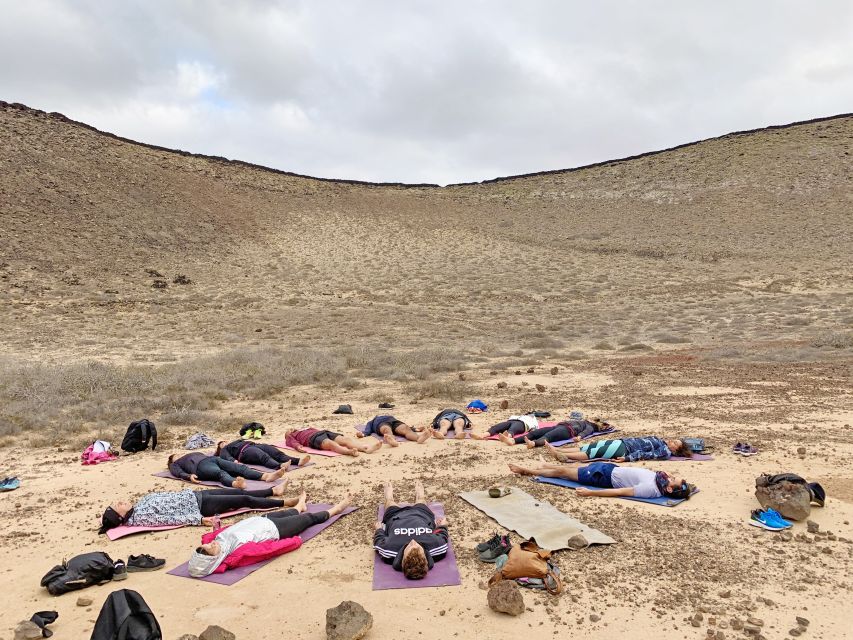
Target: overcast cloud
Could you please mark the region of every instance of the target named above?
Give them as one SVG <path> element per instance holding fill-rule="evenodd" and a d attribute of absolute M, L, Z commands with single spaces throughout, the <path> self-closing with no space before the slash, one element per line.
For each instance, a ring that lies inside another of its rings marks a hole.
<path fill-rule="evenodd" d="M 853 4 L 847 0 L 812 2 L 777 0 L 690 2 L 679 0 L 428 1 L 104 0 L 3 2 L 0 23 L 0 99 L 60 113 L 114 133 L 148 143 L 249 161 L 308 175 L 362 180 L 448 183 L 575 166 L 648 151 L 734 131 L 853 111 Z"/>

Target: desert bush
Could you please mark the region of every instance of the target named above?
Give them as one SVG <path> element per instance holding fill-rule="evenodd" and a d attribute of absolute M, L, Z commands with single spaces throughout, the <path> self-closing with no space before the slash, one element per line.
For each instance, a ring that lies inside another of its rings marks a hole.
<path fill-rule="evenodd" d="M 537 337 L 526 340 L 521 343 L 521 347 L 525 349 L 558 349 L 564 346 L 565 343 L 560 339 L 552 336 L 540 336 L 542 337 Z"/>
<path fill-rule="evenodd" d="M 816 336 L 812 341 L 812 346 L 817 347 L 831 347 L 836 349 L 849 348 L 853 347 L 853 331 L 824 331 Z"/>
<path fill-rule="evenodd" d="M 418 398 L 434 398 L 451 400 L 456 401 L 464 400 L 473 396 L 474 390 L 472 386 L 464 381 L 454 380 L 427 380 L 409 384 L 405 388 L 405 393 L 412 395 Z"/>

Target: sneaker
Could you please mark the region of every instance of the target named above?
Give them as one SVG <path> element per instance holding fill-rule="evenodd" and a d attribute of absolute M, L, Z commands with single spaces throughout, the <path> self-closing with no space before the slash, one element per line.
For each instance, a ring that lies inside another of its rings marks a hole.
<path fill-rule="evenodd" d="M 476 551 L 479 553 L 487 550 L 495 545 L 499 542 L 501 536 L 496 532 L 495 532 L 492 538 L 483 543 L 479 543 L 476 547 Z"/>
<path fill-rule="evenodd" d="M 787 528 L 778 524 L 771 518 L 770 518 L 766 512 L 760 509 L 756 509 L 751 512 L 751 518 L 749 522 L 750 525 L 766 529 L 772 531 L 780 531 Z"/>
<path fill-rule="evenodd" d="M 479 553 L 479 559 L 484 562 L 493 563 L 502 555 L 507 555 L 512 546 L 508 536 L 499 536 L 498 540 L 488 548 L 486 550 Z"/>
<path fill-rule="evenodd" d="M 737 442 L 734 446 L 732 451 L 736 454 L 742 454 L 743 450 L 746 445 L 742 444 L 744 443 Z"/>
<path fill-rule="evenodd" d="M 780 513 L 773 509 L 767 509 L 765 513 L 768 519 L 772 521 L 775 525 L 785 529 L 793 527 L 793 523 L 786 520 L 782 517 Z"/>
<path fill-rule="evenodd" d="M 127 577 L 127 568 L 125 562 L 122 560 L 117 560 L 114 564 L 114 571 L 113 575 L 112 580 L 117 581 L 125 580 Z"/>
<path fill-rule="evenodd" d="M 147 554 L 142 554 L 138 556 L 130 555 L 127 562 L 127 572 L 148 571 L 153 571 L 162 568 L 165 564 L 165 560 L 155 558 Z"/>
<path fill-rule="evenodd" d="M 740 453 L 744 456 L 753 456 L 758 454 L 758 450 L 754 447 L 746 443 L 742 449 Z"/>
<path fill-rule="evenodd" d="M 251 436 L 255 439 L 261 439 L 263 435 L 262 431 L 260 429 L 256 429 L 255 431 L 254 429 L 253 436 Z"/>

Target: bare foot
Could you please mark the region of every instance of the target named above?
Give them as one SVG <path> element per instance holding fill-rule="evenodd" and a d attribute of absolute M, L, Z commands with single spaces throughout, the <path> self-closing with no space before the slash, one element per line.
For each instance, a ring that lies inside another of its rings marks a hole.
<path fill-rule="evenodd" d="M 347 449 L 346 455 L 348 455 L 354 457 L 358 457 L 359 453 L 356 449 Z"/>
<path fill-rule="evenodd" d="M 277 485 L 272 488 L 272 495 L 278 497 L 283 496 L 287 487 L 291 481 L 288 479 L 281 483 L 282 484 Z"/>
<path fill-rule="evenodd" d="M 286 469 L 281 468 L 274 472 L 267 473 L 263 474 L 262 479 L 266 482 L 271 482 L 282 478 L 286 471 Z"/>
<path fill-rule="evenodd" d="M 528 449 L 532 449 L 536 447 L 535 443 L 525 436 L 524 440 L 525 444 Z"/>
<path fill-rule="evenodd" d="M 237 477 L 232 484 L 232 487 L 245 490 L 247 485 L 246 482 L 245 478 L 241 477 Z"/>
<path fill-rule="evenodd" d="M 299 461 L 298 466 L 299 467 L 303 467 L 310 463 L 310 455 L 306 455 Z"/>
<path fill-rule="evenodd" d="M 437 439 L 444 440 L 446 435 L 442 434 L 439 430 L 432 430 L 432 436 Z"/>
<path fill-rule="evenodd" d="M 303 490 L 301 493 L 297 502 L 293 507 L 295 509 L 299 512 L 302 513 L 307 510 L 307 493 Z"/>
<path fill-rule="evenodd" d="M 500 435 L 499 433 L 499 438 L 502 443 L 509 445 L 515 445 L 515 440 L 509 435 L 505 433 L 501 433 Z"/>
<path fill-rule="evenodd" d="M 531 471 L 527 469 L 514 464 L 509 464 L 508 466 L 511 472 L 521 475 L 535 475 Z"/>
<path fill-rule="evenodd" d="M 287 462 L 281 463 L 279 467 L 279 469 L 281 469 L 287 472 L 289 468 L 291 463 L 288 460 Z"/>
<path fill-rule="evenodd" d="M 422 444 L 432 437 L 432 432 L 428 429 L 424 429 L 419 435 L 417 441 L 418 444 Z"/>
<path fill-rule="evenodd" d="M 369 445 L 366 449 L 366 453 L 373 453 L 377 451 L 382 447 L 384 441 L 376 440 L 374 438 L 375 442 L 375 443 L 371 445 Z"/>
<path fill-rule="evenodd" d="M 484 440 L 488 438 L 489 437 L 485 434 L 478 434 L 471 432 L 469 434 L 472 439 L 480 440 Z"/>
<path fill-rule="evenodd" d="M 548 453 L 555 459 L 559 462 L 565 462 L 567 461 L 565 456 L 557 451 L 557 448 L 550 443 L 546 442 L 545 446 Z"/>
<path fill-rule="evenodd" d="M 383 441 L 389 446 L 394 447 L 398 447 L 400 443 L 396 439 L 394 435 L 390 434 L 383 434 Z"/>
<path fill-rule="evenodd" d="M 463 430 L 459 430 L 461 431 L 456 431 L 454 438 L 457 439 L 465 439 L 467 433 Z"/>
<path fill-rule="evenodd" d="M 393 486 L 390 481 L 386 481 L 383 485 L 383 488 L 385 500 L 386 503 L 393 503 Z"/>
<path fill-rule="evenodd" d="M 343 512 L 351 504 L 353 497 L 352 495 L 347 495 L 344 499 L 331 507 L 328 511 L 330 516 L 334 516 L 339 514 Z"/>

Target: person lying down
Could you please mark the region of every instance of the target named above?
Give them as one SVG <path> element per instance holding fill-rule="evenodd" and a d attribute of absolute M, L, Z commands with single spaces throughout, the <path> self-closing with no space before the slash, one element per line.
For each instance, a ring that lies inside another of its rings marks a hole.
<path fill-rule="evenodd" d="M 388 482 L 384 485 L 385 510 L 382 522 L 376 521 L 373 542 L 374 548 L 384 562 L 392 565 L 396 571 L 401 571 L 407 579 L 416 580 L 424 578 L 435 563 L 447 556 L 449 536 L 446 517 L 436 521 L 435 515 L 426 503 L 424 488 L 419 480 L 415 484 L 415 504 L 407 506 L 398 506 L 394 499 L 392 483 Z"/>
<path fill-rule="evenodd" d="M 502 442 L 509 445 L 524 444 L 529 448 L 541 447 L 554 442 L 566 441 L 575 442 L 583 439 L 595 433 L 605 432 L 615 430 L 609 423 L 586 420 L 569 420 L 560 422 L 555 425 L 537 428 L 514 436 L 506 432 L 500 433 L 499 438 Z"/>
<path fill-rule="evenodd" d="M 286 445 L 294 450 L 305 453 L 306 448 L 329 451 L 356 457 L 361 453 L 373 453 L 382 447 L 383 441 L 373 439 L 368 443 L 358 442 L 354 439 L 339 433 L 327 430 L 320 430 L 312 428 L 304 428 L 300 429 L 291 429 L 286 432 Z"/>
<path fill-rule="evenodd" d="M 395 437 L 399 436 L 411 441 L 422 444 L 432 436 L 430 429 L 423 429 L 419 430 L 397 419 L 392 415 L 378 415 L 367 422 L 363 431 L 357 429 L 356 436 L 362 438 L 374 434 L 382 438 L 385 443 L 392 447 L 400 446 Z"/>
<path fill-rule="evenodd" d="M 514 474 L 555 478 L 564 478 L 585 485 L 576 489 L 577 495 L 587 497 L 632 497 L 653 499 L 663 496 L 678 499 L 688 499 L 695 488 L 684 479 L 669 475 L 665 472 L 633 467 L 621 467 L 613 463 L 596 462 L 576 467 L 542 462 L 538 467 L 526 467 L 510 464 L 509 468 Z M 595 491 L 587 487 L 596 487 Z"/>
<path fill-rule="evenodd" d="M 303 492 L 292 509 L 247 518 L 220 532 L 210 543 L 199 546 L 192 554 L 188 563 L 188 572 L 191 577 L 201 578 L 212 574 L 227 557 L 242 545 L 249 542 L 263 542 L 271 540 L 281 540 L 299 535 L 311 526 L 325 522 L 331 517 L 341 513 L 349 506 L 351 500 L 350 496 L 326 510 L 314 513 L 307 512 L 307 494 Z"/>
<path fill-rule="evenodd" d="M 216 489 L 201 491 L 185 490 L 177 492 L 156 492 L 147 494 L 134 503 L 119 500 L 108 507 L 103 514 L 99 533 L 104 534 L 109 530 L 120 526 L 145 527 L 201 525 L 211 526 L 216 524 L 216 516 L 241 509 L 271 509 L 295 506 L 299 500 L 295 499 L 283 499 L 287 482 L 271 488 L 255 491 L 246 491 L 238 489 Z"/>
<path fill-rule="evenodd" d="M 222 441 L 218 442 L 214 455 L 227 461 L 247 465 L 255 465 L 274 470 L 283 469 L 287 470 L 291 465 L 299 467 L 307 465 L 310 461 L 310 456 L 306 455 L 300 459 L 286 454 L 274 446 L 243 439 L 239 439 L 229 443 Z"/>
<path fill-rule="evenodd" d="M 619 462 L 627 461 L 632 462 L 642 460 L 668 459 L 673 455 L 690 458 L 694 454 L 689 445 L 681 439 L 670 439 L 666 440 L 655 436 L 603 440 L 577 447 L 557 449 L 547 443 L 548 452 L 558 461 L 563 462 L 584 461 L 592 459 L 607 459 Z"/>

